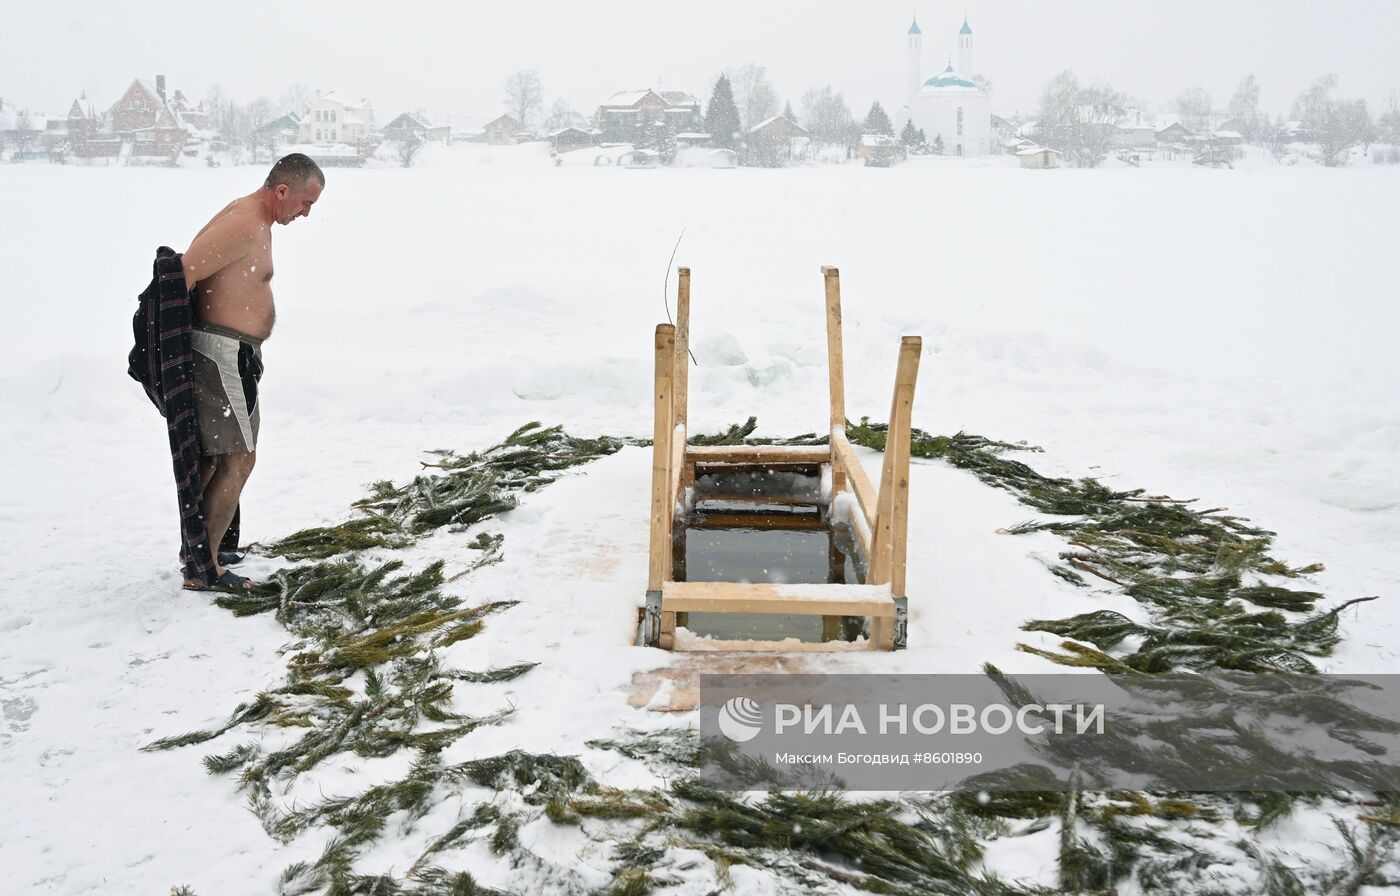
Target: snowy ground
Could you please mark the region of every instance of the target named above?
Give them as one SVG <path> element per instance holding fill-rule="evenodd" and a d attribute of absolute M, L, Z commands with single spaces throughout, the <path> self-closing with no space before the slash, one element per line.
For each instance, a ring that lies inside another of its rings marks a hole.
<path fill-rule="evenodd" d="M 1400 172 L 1391 167 L 1019 171 L 998 161 L 919 161 L 890 169 L 631 171 L 551 162 L 536 148 L 429 147 L 417 169 L 334 170 L 313 216 L 276 232 L 278 329 L 267 347 L 260 463 L 245 497 L 245 538 L 270 540 L 300 527 L 342 519 L 369 481 L 414 475 L 423 449 L 485 447 L 531 418 L 582 433 L 650 434 L 651 331 L 664 317 L 662 279 L 678 233 L 686 231 L 675 261 L 694 269 L 692 429 L 716 429 L 756 413 L 765 434 L 795 434 L 823 425 L 826 378 L 820 264 L 842 268 L 849 412 L 886 419 L 898 335 L 917 332 L 926 340 L 914 425 L 1041 444 L 1034 467 L 1221 504 L 1279 532 L 1278 555 L 1293 563 L 1326 562 L 1314 585 L 1333 599 L 1382 595 L 1347 614 L 1333 671 L 1384 672 L 1400 669 L 1400 373 L 1393 210 L 1400 206 Z M 0 166 L 0 277 L 11 324 L 0 368 L 0 582 L 0 766 L 11 811 L 0 825 L 0 862 L 19 893 L 156 893 L 186 882 L 202 894 L 270 891 L 282 867 L 320 852 L 314 837 L 283 846 L 268 838 L 226 779 L 204 775 L 198 749 L 138 754 L 150 739 L 216 723 L 240 700 L 282 679 L 285 632 L 267 617 L 237 618 L 178 588 L 176 520 L 163 424 L 124 372 L 131 312 L 159 243 L 182 249 L 211 213 L 261 180 L 260 169 L 162 170 Z M 626 683 L 672 658 L 628 645 L 645 582 L 647 452 L 630 448 L 538 493 L 486 528 L 506 533 L 505 562 L 458 583 L 473 598 L 523 600 L 448 658 L 471 668 L 540 659 L 541 668 L 487 693 L 518 706 L 512 721 L 463 738 L 449 761 L 521 747 L 581 754 L 595 772 L 621 784 L 643 773 L 580 744 L 617 726 L 661 724 L 626 703 Z M 1106 607 L 1134 612 L 1126 599 L 1060 587 L 1034 555 L 1054 556 L 1054 538 L 995 535 L 1030 514 L 1010 497 L 940 464 L 918 464 L 912 482 L 910 651 L 839 659 L 841 669 L 971 671 L 988 659 L 1011 671 L 1047 670 L 1045 662 L 1014 650 L 1024 618 Z M 327 794 L 361 787 L 396 768 L 332 768 L 317 782 Z M 1006 873 L 1037 881 L 1054 867 L 1031 852 L 992 857 Z M 459 557 L 463 536 L 438 536 L 415 550 Z M 485 855 L 470 858 L 485 884 L 512 883 Z M 590 865 L 559 842 L 559 861 Z"/>

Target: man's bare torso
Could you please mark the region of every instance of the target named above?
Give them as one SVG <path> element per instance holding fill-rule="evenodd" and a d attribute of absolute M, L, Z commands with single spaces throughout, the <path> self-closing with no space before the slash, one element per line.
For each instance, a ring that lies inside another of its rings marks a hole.
<path fill-rule="evenodd" d="M 262 339 L 270 335 L 275 319 L 275 308 L 270 281 L 273 275 L 270 226 L 261 219 L 257 205 L 250 197 L 244 197 L 232 202 L 217 214 L 196 236 L 196 240 L 225 215 L 244 217 L 255 233 L 242 257 L 198 282 L 194 289 L 195 316 L 198 321 L 216 324 Z"/>

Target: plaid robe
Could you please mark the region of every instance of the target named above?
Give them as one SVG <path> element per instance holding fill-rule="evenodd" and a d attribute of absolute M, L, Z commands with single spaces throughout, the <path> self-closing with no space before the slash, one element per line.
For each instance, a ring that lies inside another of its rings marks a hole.
<path fill-rule="evenodd" d="M 209 586 L 216 574 L 202 504 L 203 490 L 197 422 L 194 406 L 192 337 L 193 307 L 189 290 L 185 284 L 180 254 L 163 245 L 157 250 L 151 283 L 139 297 L 140 306 L 134 319 L 135 346 L 129 356 L 129 374 L 142 384 L 149 398 L 166 420 L 181 521 L 181 556 L 185 559 L 184 578 Z M 240 533 L 240 514 L 237 508 L 219 549 L 227 551 L 237 550 Z"/>

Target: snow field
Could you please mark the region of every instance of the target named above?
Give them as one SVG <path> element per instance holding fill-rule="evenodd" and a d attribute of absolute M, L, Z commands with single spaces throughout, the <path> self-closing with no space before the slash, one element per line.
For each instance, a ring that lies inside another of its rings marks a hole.
<path fill-rule="evenodd" d="M 1045 474 L 1082 475 L 1225 506 L 1279 532 L 1277 555 L 1291 563 L 1326 562 L 1314 585 L 1332 600 L 1382 594 L 1346 615 L 1334 671 L 1393 671 L 1400 617 L 1391 605 L 1400 584 L 1400 364 L 1392 347 L 1400 313 L 1388 297 L 1400 267 L 1390 246 L 1400 181 L 1392 168 L 1022 172 L 993 162 L 857 168 L 626 171 L 552 162 L 536 148 L 432 147 L 416 169 L 334 170 L 313 216 L 275 233 L 279 326 L 265 349 L 263 446 L 245 501 L 245 538 L 268 541 L 305 526 L 341 520 L 370 481 L 414 476 L 425 448 L 484 448 L 531 418 L 581 434 L 650 434 L 651 330 L 662 320 L 665 264 L 683 227 L 677 262 L 694 270 L 691 429 L 707 432 L 758 414 L 763 434 L 789 435 L 825 426 L 826 376 L 820 264 L 842 268 L 849 413 L 886 420 L 899 335 L 925 337 L 914 425 L 932 432 L 968 431 L 1045 447 L 1023 459 Z M 0 757 L 16 812 L 0 833 L 0 858 L 27 892 L 159 892 L 185 882 L 201 893 L 271 891 L 283 866 L 319 854 L 314 836 L 284 846 L 267 837 L 228 779 L 206 776 L 198 758 L 240 742 L 238 732 L 205 746 L 148 755 L 135 750 L 156 737 L 219 724 L 238 702 L 281 681 L 286 633 L 267 617 L 236 618 L 177 588 L 175 511 L 162 423 L 124 372 L 131 313 L 158 243 L 183 247 L 211 213 L 262 180 L 260 169 L 163 170 L 0 166 L 0 278 L 11 313 L 7 350 L 0 358 L 0 544 Z M 514 748 L 579 754 L 593 774 L 621 787 L 653 783 L 641 765 L 581 744 L 621 728 L 685 723 L 626 705 L 630 678 L 675 658 L 630 646 L 632 615 L 644 591 L 649 453 L 627 448 L 535 494 L 483 528 L 505 533 L 505 561 L 454 584 L 472 600 L 521 599 L 444 656 L 445 664 L 474 670 L 529 660 L 543 665 L 513 682 L 462 688 L 465 712 L 517 707 L 509 721 L 475 731 L 443 757 L 450 763 Z M 1052 535 L 996 535 L 1032 514 L 1012 498 L 942 464 L 915 463 L 910 527 L 911 650 L 834 658 L 826 670 L 971 671 L 987 660 L 1015 673 L 1053 668 L 1014 647 L 1058 640 L 1017 630 L 1022 620 L 1108 607 L 1140 619 L 1141 608 L 1120 595 L 1071 589 L 1043 569 L 1062 546 Z M 353 792 L 406 770 L 398 759 L 329 763 L 289 799 Z M 591 874 L 573 834 L 544 822 L 521 829 L 525 844 Z M 404 553 L 410 563 L 465 563 L 467 535 L 438 535 Z M 482 851 L 461 859 L 484 883 L 522 885 Z M 418 844 L 409 836 L 366 858 L 404 870 Z M 1004 869 L 1039 880 L 1033 857 L 1019 851 Z"/>

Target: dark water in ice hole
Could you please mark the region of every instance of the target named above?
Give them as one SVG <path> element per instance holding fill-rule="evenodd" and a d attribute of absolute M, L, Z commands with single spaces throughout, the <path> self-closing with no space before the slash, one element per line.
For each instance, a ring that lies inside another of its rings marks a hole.
<path fill-rule="evenodd" d="M 848 527 L 823 525 L 819 530 L 796 530 L 744 528 L 696 528 L 689 525 L 683 535 L 683 561 L 676 566 L 677 580 L 799 584 L 832 583 L 858 584 L 862 579 L 853 559 L 852 537 Z M 821 616 L 703 613 L 688 613 L 684 626 L 694 634 L 728 640 L 780 640 L 788 638 L 814 643 L 823 641 L 823 621 Z M 676 560 L 682 559 L 682 545 L 678 538 Z M 849 631 L 845 636 L 848 640 L 855 632 Z"/>

